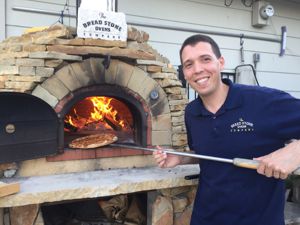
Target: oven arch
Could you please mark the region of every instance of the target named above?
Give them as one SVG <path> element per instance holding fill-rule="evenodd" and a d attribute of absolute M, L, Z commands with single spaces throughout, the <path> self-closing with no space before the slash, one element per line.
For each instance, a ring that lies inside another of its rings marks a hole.
<path fill-rule="evenodd" d="M 60 125 L 63 126 L 63 117 L 65 113 L 64 108 L 67 102 L 71 100 L 76 92 L 85 88 L 96 86 L 101 87 L 107 86 L 110 87 L 114 86 L 124 90 L 129 90 L 132 96 L 139 100 L 139 102 L 143 102 L 142 106 L 147 114 L 147 123 L 141 122 L 143 127 L 145 123 L 147 127 L 146 142 L 143 137 L 140 144 L 150 146 L 161 145 L 172 146 L 172 134 L 171 127 L 172 127 L 170 106 L 167 94 L 157 81 L 152 78 L 148 73 L 140 68 L 133 62 L 126 62 L 116 59 L 111 59 L 108 68 L 105 68 L 105 57 L 101 58 L 95 57 L 91 57 L 79 62 L 66 64 L 33 90 L 32 94 L 42 99 L 52 106 L 60 119 Z M 60 137 L 59 141 L 60 151 L 65 143 Z M 157 99 L 150 98 L 153 91 L 157 93 Z M 60 129 L 59 137 L 63 136 L 63 129 Z M 163 126 L 161 122 L 163 120 Z"/>

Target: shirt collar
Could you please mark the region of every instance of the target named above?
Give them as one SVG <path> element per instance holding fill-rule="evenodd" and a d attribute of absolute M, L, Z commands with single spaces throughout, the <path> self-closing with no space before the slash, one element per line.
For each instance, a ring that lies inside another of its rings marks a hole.
<path fill-rule="evenodd" d="M 240 107 L 242 105 L 243 101 L 239 91 L 240 86 L 237 84 L 231 83 L 233 82 L 229 79 L 222 79 L 223 83 L 229 86 L 229 89 L 228 94 L 224 103 L 221 107 L 216 114 L 220 114 L 225 112 L 225 111 Z M 212 115 L 212 113 L 207 110 L 204 106 L 202 101 L 200 97 L 198 95 L 198 98 L 194 100 L 191 106 L 191 113 L 197 116 L 199 115 L 206 116 Z"/>

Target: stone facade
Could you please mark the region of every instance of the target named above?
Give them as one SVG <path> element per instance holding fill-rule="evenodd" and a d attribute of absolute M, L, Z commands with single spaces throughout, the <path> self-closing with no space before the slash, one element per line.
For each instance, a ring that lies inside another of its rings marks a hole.
<path fill-rule="evenodd" d="M 0 91 L 11 91 L 31 93 L 41 98 L 55 108 L 60 100 L 75 90 L 79 88 L 104 82 L 121 86 L 131 90 L 141 97 L 145 104 L 151 106 L 152 122 L 152 145 L 167 145 L 183 151 L 187 144 L 182 110 L 189 101 L 175 70 L 166 58 L 162 56 L 147 43 L 149 35 L 132 27 L 128 27 L 128 42 L 76 38 L 73 29 L 60 25 L 56 25 L 40 32 L 25 34 L 20 37 L 11 37 L 0 43 Z M 165 108 L 159 113 L 155 112 L 155 105 L 151 105 L 149 97 L 150 91 L 156 89 L 160 96 L 157 106 L 165 103 Z M 106 54 L 113 58 L 107 71 L 102 64 Z M 99 73 L 105 74 L 105 78 L 95 77 Z"/>

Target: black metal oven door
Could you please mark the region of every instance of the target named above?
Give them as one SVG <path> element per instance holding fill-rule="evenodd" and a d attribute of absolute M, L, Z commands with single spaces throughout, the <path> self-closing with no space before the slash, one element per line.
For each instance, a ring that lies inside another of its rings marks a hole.
<path fill-rule="evenodd" d="M 0 163 L 15 162 L 42 157 L 44 156 L 56 154 L 58 150 L 58 133 L 59 121 L 56 113 L 51 106 L 41 99 L 29 94 L 12 92 L 0 92 Z"/>

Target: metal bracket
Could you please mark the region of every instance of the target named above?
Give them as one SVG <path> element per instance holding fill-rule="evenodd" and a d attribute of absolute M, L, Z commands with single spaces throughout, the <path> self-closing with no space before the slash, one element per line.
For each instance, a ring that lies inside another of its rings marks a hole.
<path fill-rule="evenodd" d="M 150 99 L 155 100 L 157 100 L 159 98 L 159 94 L 157 90 L 152 90 L 150 93 Z"/>
<path fill-rule="evenodd" d="M 105 69 L 107 70 L 109 68 L 111 61 L 111 56 L 110 55 L 106 55 L 105 54 L 104 59 L 102 63 Z"/>
<path fill-rule="evenodd" d="M 244 39 L 244 34 L 241 34 L 240 37 L 240 49 L 241 59 L 241 63 L 244 63 L 245 62 L 244 57 L 244 45 L 243 47 L 244 42 L 243 37 Z"/>
<path fill-rule="evenodd" d="M 282 26 L 281 29 L 282 33 L 281 34 L 281 43 L 280 41 L 281 46 L 279 56 L 283 56 L 285 53 L 286 46 L 287 32 L 287 28 L 286 26 Z"/>

